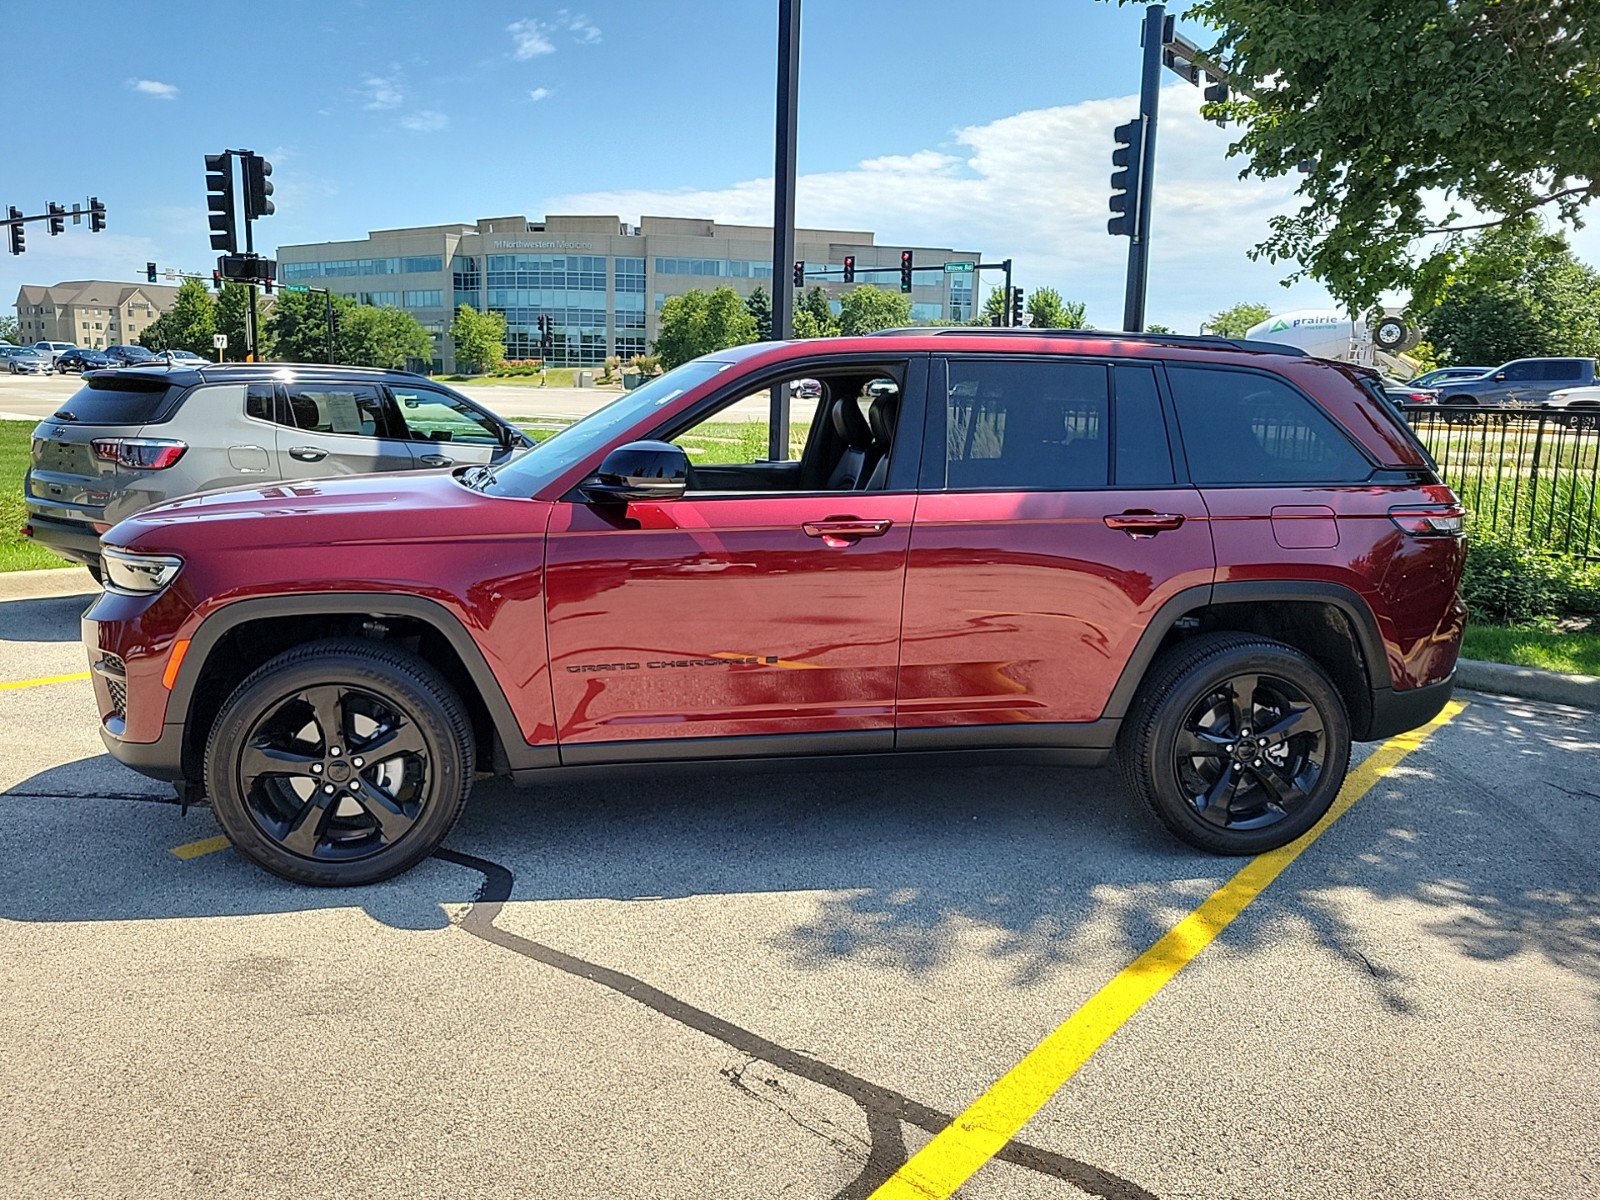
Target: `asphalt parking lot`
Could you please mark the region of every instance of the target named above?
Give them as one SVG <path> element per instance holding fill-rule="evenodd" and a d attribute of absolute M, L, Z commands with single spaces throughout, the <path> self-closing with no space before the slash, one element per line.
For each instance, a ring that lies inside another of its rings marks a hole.
<path fill-rule="evenodd" d="M 354 892 L 311 891 L 269 878 L 217 844 L 215 823 L 101 753 L 77 635 L 85 594 L 0 601 L 0 1195 L 862 1197 L 875 1194 L 989 1197 L 1593 1197 L 1600 1189 L 1600 716 L 1480 695 L 1423 738 L 1371 749 L 1345 797 L 1360 797 L 1274 878 L 1261 866 L 1203 857 L 1174 843 L 1126 805 L 1111 772 L 953 769 L 608 782 L 523 792 L 483 783 L 445 852 L 399 880 Z M 1196 935 L 1165 965 L 1144 953 L 1176 928 Z"/>

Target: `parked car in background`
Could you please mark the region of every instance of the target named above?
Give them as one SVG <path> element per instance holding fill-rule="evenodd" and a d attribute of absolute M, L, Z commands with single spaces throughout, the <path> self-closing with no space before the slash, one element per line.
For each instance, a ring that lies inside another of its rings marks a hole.
<path fill-rule="evenodd" d="M 156 356 L 149 350 L 141 346 L 133 345 L 114 345 L 106 348 L 104 352 L 116 366 L 147 365 L 157 362 Z"/>
<path fill-rule="evenodd" d="M 77 348 L 63 352 L 55 358 L 55 369 L 61 373 L 77 372 L 81 373 L 88 370 L 109 368 L 118 364 L 101 350 Z"/>
<path fill-rule="evenodd" d="M 1475 366 L 1452 366 L 1437 368 L 1423 373 L 1407 381 L 1409 386 L 1437 389 L 1448 383 L 1460 380 L 1475 378 L 1490 373 L 1494 368 Z"/>
<path fill-rule="evenodd" d="M 54 361 L 62 354 L 78 348 L 74 343 L 41 340 L 32 344 L 32 348 Z"/>
<path fill-rule="evenodd" d="M 1437 389 L 1422 387 L 1410 383 L 1406 383 L 1389 376 L 1380 376 L 1380 383 L 1385 393 L 1392 402 L 1403 405 L 1437 404 L 1439 393 Z"/>
<path fill-rule="evenodd" d="M 24 481 L 28 536 L 65 557 L 100 571 L 99 530 L 150 505 L 188 494 L 247 483 L 261 484 L 331 476 L 498 463 L 532 442 L 525 434 L 458 394 L 409 373 L 286 364 L 131 367 L 87 374 L 82 388 L 33 431 L 31 464 Z"/>
<path fill-rule="evenodd" d="M 1250 855 L 1297 839 L 1327 813 L 1345 778 L 1352 744 L 1424 725 L 1448 702 L 1462 630 L 1463 510 L 1399 415 L 1351 370 L 1267 342 L 1158 335 L 965 328 L 742 346 L 694 359 L 497 467 L 248 487 L 180 500 L 133 516 L 105 533 L 106 589 L 82 618 L 103 742 L 117 759 L 210 804 L 226 836 L 251 861 L 303 884 L 354 885 L 393 876 L 429 855 L 453 828 L 479 770 L 540 787 L 569 770 L 671 764 L 717 773 L 741 761 L 780 771 L 815 758 L 993 757 L 1092 766 L 1117 757 L 1129 796 L 1193 847 Z M 347 376 L 305 374 L 276 391 L 274 371 L 232 371 L 206 409 L 250 412 L 251 390 L 312 417 L 381 419 L 382 396 L 422 396 L 443 421 L 458 422 L 421 379 L 369 375 L 370 402 L 356 402 Z M 733 461 L 710 450 L 732 414 L 751 410 L 794 381 L 815 381 L 817 397 L 792 413 L 807 430 L 796 451 L 769 459 L 764 435 Z M 49 459 L 59 423 L 47 422 L 35 447 Z M 291 428 L 279 446 L 327 445 Z"/>
<path fill-rule="evenodd" d="M 1571 428 L 1588 429 L 1600 429 L 1600 386 L 1588 386 L 1561 390 L 1551 394 L 1545 403 L 1546 408 L 1558 410 L 1566 414 L 1566 422 Z"/>
<path fill-rule="evenodd" d="M 1555 392 L 1595 384 L 1597 379 L 1595 358 L 1549 357 L 1513 360 L 1479 377 L 1453 381 L 1441 387 L 1439 403 L 1446 406 L 1502 405 L 1533 406 L 1544 404 Z"/>
<path fill-rule="evenodd" d="M 0 360 L 5 363 L 9 372 L 13 374 L 50 374 L 53 370 L 53 362 L 47 354 L 29 347 L 0 347 Z"/>
<path fill-rule="evenodd" d="M 158 359 L 165 361 L 169 360 L 175 364 L 188 366 L 209 364 L 211 360 L 187 350 L 177 349 L 155 351 Z"/>

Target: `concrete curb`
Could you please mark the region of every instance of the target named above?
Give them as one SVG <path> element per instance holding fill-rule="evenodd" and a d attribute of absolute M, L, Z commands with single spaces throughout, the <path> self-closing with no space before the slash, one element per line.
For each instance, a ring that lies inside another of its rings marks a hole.
<path fill-rule="evenodd" d="M 1531 668 L 1476 660 L 1463 659 L 1458 662 L 1455 677 L 1456 687 L 1489 693 L 1600 711 L 1600 677 L 1574 674 L 1570 675 Z"/>
<path fill-rule="evenodd" d="M 97 592 L 101 590 L 83 566 L 65 568 L 16 571 L 0 573 L 0 601 L 59 597 Z"/>

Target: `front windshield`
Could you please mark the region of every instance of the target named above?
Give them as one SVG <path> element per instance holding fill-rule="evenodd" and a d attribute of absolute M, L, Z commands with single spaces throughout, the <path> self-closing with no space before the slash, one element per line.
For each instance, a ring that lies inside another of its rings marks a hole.
<path fill-rule="evenodd" d="M 679 367 L 626 394 L 547 439 L 497 469 L 476 477 L 472 484 L 490 495 L 531 497 L 577 463 L 620 434 L 733 364 L 711 360 L 696 360 Z"/>

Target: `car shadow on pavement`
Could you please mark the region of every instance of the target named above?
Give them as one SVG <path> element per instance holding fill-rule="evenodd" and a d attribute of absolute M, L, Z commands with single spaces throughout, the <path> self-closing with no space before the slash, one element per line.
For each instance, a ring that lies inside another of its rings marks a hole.
<path fill-rule="evenodd" d="M 56 597 L 10 600 L 0 605 L 0 640 L 29 643 L 78 641 L 81 636 L 79 618 L 100 593 L 96 591 Z"/>

